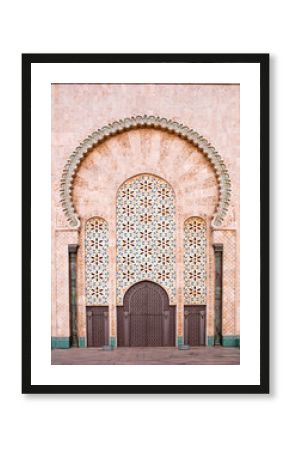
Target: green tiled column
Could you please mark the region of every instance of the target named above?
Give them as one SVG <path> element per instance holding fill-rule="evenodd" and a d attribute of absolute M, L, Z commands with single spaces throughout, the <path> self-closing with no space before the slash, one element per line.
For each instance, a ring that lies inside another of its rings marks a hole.
<path fill-rule="evenodd" d="M 77 326 L 77 316 L 76 293 L 76 257 L 78 245 L 68 245 L 69 255 L 69 277 L 70 299 L 70 327 L 72 339 L 72 347 L 78 347 Z"/>
<path fill-rule="evenodd" d="M 215 307 L 214 305 L 215 311 L 215 316 L 214 320 L 215 328 L 214 344 L 220 345 L 222 337 L 222 312 L 223 290 L 223 244 L 213 244 L 214 251 L 215 257 Z"/>

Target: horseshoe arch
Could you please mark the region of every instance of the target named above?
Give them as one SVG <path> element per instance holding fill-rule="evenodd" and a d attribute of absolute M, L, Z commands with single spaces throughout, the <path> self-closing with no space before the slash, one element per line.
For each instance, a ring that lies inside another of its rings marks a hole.
<path fill-rule="evenodd" d="M 177 122 L 156 116 L 145 116 L 137 116 L 116 121 L 103 127 L 87 137 L 72 153 L 67 161 L 63 170 L 60 186 L 60 194 L 62 207 L 70 225 L 73 229 L 78 229 L 80 225 L 80 220 L 74 207 L 72 198 L 73 182 L 74 178 L 83 158 L 100 143 L 114 135 L 137 128 L 146 128 L 159 129 L 170 132 L 188 141 L 198 148 L 210 162 L 215 172 L 219 188 L 219 198 L 212 222 L 212 226 L 221 226 L 224 218 L 226 215 L 230 201 L 231 185 L 230 177 L 226 166 L 220 155 L 212 145 L 202 136 L 192 129 Z"/>

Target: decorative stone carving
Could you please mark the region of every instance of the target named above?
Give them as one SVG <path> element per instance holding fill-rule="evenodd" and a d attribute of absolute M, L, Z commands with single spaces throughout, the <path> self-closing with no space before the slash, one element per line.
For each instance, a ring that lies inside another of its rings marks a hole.
<path fill-rule="evenodd" d="M 171 120 L 157 116 L 149 116 L 145 115 L 128 118 L 114 122 L 96 131 L 81 143 L 73 152 L 67 161 L 63 170 L 60 187 L 61 204 L 71 227 L 76 228 L 80 227 L 80 221 L 74 207 L 72 198 L 73 180 L 81 161 L 86 155 L 90 151 L 100 143 L 112 136 L 122 132 L 137 128 L 152 128 L 161 129 L 171 132 L 180 137 L 189 141 L 203 153 L 207 157 L 214 169 L 219 187 L 219 199 L 215 213 L 212 222 L 212 226 L 221 226 L 228 209 L 230 201 L 231 185 L 229 174 L 224 161 L 214 147 L 202 136 L 188 127 Z"/>

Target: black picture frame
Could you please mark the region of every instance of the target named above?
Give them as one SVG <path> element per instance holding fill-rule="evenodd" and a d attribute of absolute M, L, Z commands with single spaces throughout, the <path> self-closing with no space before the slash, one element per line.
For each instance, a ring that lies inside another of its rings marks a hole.
<path fill-rule="evenodd" d="M 265 394 L 269 393 L 269 58 L 269 54 L 22 54 L 22 209 L 22 393 L 73 394 L 167 394 Z M 254 385 L 115 385 L 32 385 L 31 380 L 31 67 L 32 63 L 75 63 L 79 64 L 88 63 L 186 63 L 202 63 L 206 64 L 223 63 L 243 63 L 260 65 L 260 250 L 260 384 Z"/>

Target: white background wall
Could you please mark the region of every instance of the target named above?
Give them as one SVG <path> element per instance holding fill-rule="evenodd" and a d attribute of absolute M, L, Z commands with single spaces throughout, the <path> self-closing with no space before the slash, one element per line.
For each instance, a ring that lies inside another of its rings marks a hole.
<path fill-rule="evenodd" d="M 38 2 L 28 1 L 7 1 L 1 12 L 1 112 L 1 156 L 11 168 L 1 163 L 1 198 L 2 220 L 1 264 L 5 273 L 2 277 L 1 302 L 1 407 L 4 411 L 1 421 L 3 448 L 55 449 L 64 448 L 78 449 L 87 447 L 141 449 L 160 446 L 171 449 L 189 446 L 193 434 L 195 446 L 218 449 L 275 448 L 280 440 L 282 448 L 287 448 L 289 415 L 289 306 L 288 271 L 289 239 L 288 235 L 289 213 L 289 136 L 289 86 L 290 72 L 288 40 L 289 34 L 287 2 L 256 2 L 245 0 L 238 4 L 228 0 L 161 2 L 147 0 L 143 2 L 130 1 L 102 2 L 82 0 Z M 271 396 L 254 396 L 231 395 L 225 396 L 109 396 L 21 395 L 20 334 L 21 327 L 20 240 L 20 220 L 21 74 L 21 52 L 235 52 L 271 52 L 271 139 L 272 205 L 271 218 L 272 232 L 271 259 L 272 273 Z"/>

